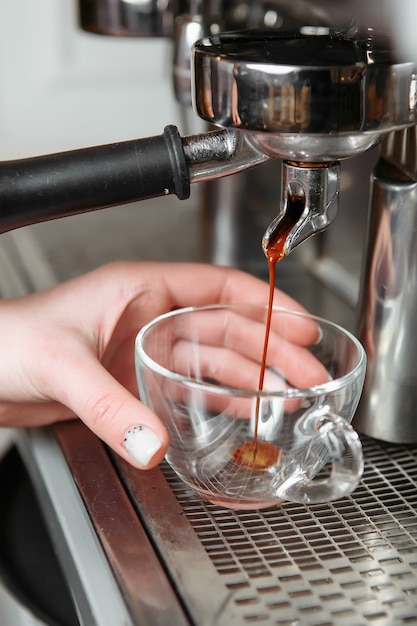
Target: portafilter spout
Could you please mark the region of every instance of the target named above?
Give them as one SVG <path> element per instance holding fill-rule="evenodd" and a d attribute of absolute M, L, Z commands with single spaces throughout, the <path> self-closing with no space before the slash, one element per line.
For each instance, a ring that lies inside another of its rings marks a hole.
<path fill-rule="evenodd" d="M 306 27 L 295 31 L 255 31 L 224 33 L 206 38 L 194 44 L 194 104 L 198 115 L 209 122 L 227 128 L 234 128 L 249 134 L 260 152 L 283 159 L 281 204 L 278 214 L 266 231 L 263 241 L 264 250 L 290 207 L 289 198 L 295 197 L 304 204 L 304 210 L 298 215 L 293 227 L 288 233 L 284 250 L 285 255 L 312 234 L 326 228 L 337 213 L 339 182 L 339 160 L 354 156 L 375 146 L 389 131 L 414 125 L 417 121 L 416 77 L 417 64 L 402 61 L 401 51 L 396 51 L 387 38 L 370 30 L 362 32 L 354 28 L 340 32 L 326 27 Z"/>
<path fill-rule="evenodd" d="M 322 231 L 330 225 L 336 216 L 338 204 L 340 169 L 339 163 L 303 164 L 288 162 L 283 162 L 281 184 L 282 195 L 279 213 L 266 230 L 262 239 L 262 247 L 267 258 L 269 246 L 275 241 L 277 236 L 281 236 L 281 225 L 284 220 L 291 220 L 290 228 L 286 229 L 285 241 L 281 247 L 281 254 L 282 258 L 286 256 L 298 245 L 315 233 Z M 294 213 L 294 206 L 298 206 Z"/>

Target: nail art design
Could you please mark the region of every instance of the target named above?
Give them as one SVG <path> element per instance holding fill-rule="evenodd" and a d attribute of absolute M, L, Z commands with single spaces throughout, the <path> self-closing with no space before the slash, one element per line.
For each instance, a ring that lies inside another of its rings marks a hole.
<path fill-rule="evenodd" d="M 135 425 L 127 431 L 123 440 L 123 445 L 125 449 L 138 464 L 144 467 L 148 465 L 152 458 L 161 447 L 161 441 L 157 435 L 151 430 L 145 426 L 141 425 Z"/>

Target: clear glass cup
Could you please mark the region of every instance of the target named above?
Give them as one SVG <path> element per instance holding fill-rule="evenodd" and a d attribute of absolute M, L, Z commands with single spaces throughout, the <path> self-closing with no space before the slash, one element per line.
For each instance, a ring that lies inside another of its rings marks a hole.
<path fill-rule="evenodd" d="M 267 307 L 255 305 L 214 305 L 176 310 L 155 319 L 141 329 L 137 337 L 135 350 L 136 370 L 140 397 L 161 419 L 169 433 L 170 443 L 166 458 L 178 476 L 202 498 L 229 508 L 242 509 L 261 509 L 286 500 L 308 504 L 338 499 L 352 492 L 360 480 L 363 470 L 362 446 L 351 424 L 362 390 L 366 365 L 365 351 L 356 338 L 338 325 L 311 315 L 279 308 L 273 310 L 263 389 L 258 391 L 263 351 Z"/>

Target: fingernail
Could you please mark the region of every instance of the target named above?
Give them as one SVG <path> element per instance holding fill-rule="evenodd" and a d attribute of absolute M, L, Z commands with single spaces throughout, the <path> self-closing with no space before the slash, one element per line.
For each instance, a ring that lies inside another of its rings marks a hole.
<path fill-rule="evenodd" d="M 275 392 L 283 391 L 286 389 L 286 385 L 285 381 L 283 377 L 277 369 L 272 368 L 268 368 L 265 372 L 263 389 L 268 391 Z"/>
<path fill-rule="evenodd" d="M 317 338 L 313 345 L 317 345 L 322 341 L 323 337 L 323 331 L 320 325 L 318 323 L 317 328 Z"/>
<path fill-rule="evenodd" d="M 161 447 L 161 441 L 157 435 L 151 430 L 145 426 L 141 425 L 135 425 L 127 431 L 123 440 L 123 445 L 125 449 L 138 464 L 144 467 L 148 465 L 152 458 Z"/>

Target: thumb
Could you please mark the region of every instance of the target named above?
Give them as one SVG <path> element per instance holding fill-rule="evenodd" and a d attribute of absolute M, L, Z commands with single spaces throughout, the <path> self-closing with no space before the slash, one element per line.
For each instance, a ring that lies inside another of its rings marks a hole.
<path fill-rule="evenodd" d="M 75 366 L 67 363 L 69 369 L 64 377 L 65 383 L 65 398 L 56 398 L 66 405 L 100 438 L 129 463 L 141 469 L 147 469 L 153 467 L 163 460 L 168 444 L 168 433 L 158 417 L 115 379 L 92 355 L 90 358 L 83 359 L 82 366 L 79 361 Z"/>

